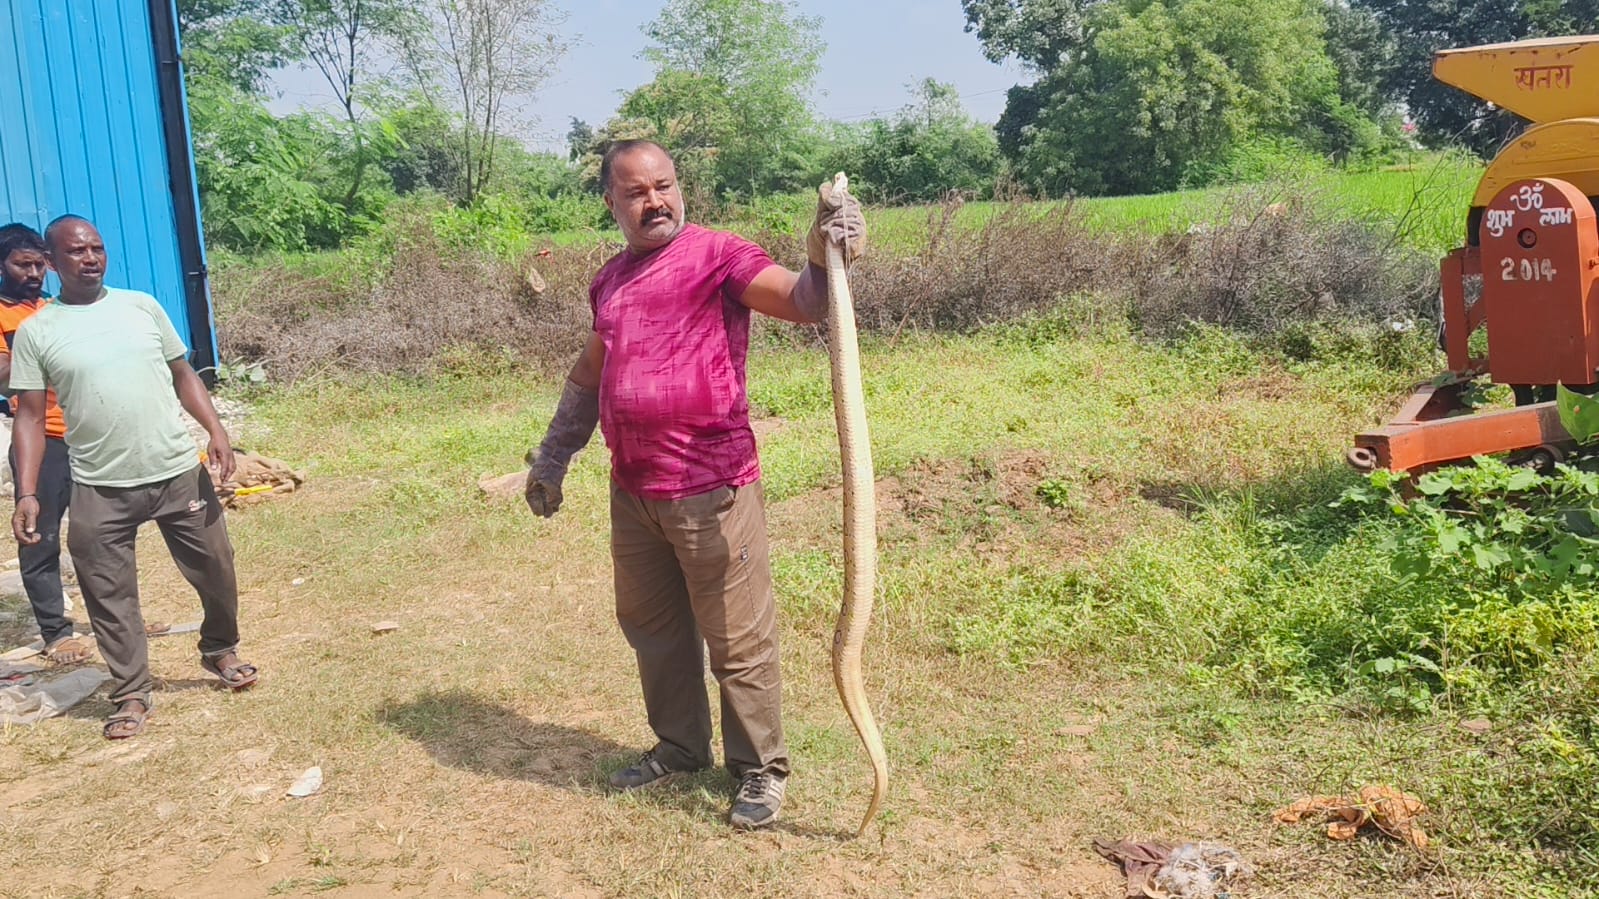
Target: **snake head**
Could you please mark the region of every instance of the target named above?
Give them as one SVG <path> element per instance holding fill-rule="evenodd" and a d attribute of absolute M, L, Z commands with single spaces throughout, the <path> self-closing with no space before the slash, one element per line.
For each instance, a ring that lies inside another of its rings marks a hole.
<path fill-rule="evenodd" d="M 820 191 L 822 201 L 828 206 L 835 209 L 842 206 L 848 191 L 848 178 L 844 172 L 837 172 L 830 184 L 823 183 Z"/>

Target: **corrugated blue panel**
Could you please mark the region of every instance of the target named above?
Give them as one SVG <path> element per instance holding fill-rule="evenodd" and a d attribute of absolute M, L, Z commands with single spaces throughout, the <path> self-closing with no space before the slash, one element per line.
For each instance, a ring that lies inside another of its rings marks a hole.
<path fill-rule="evenodd" d="M 70 212 L 94 221 L 106 239 L 109 257 L 107 284 L 150 292 L 161 302 L 177 328 L 203 356 L 210 356 L 210 321 L 192 321 L 175 202 L 171 160 L 189 158 L 186 146 L 177 155 L 168 152 L 150 7 L 146 0 L 0 0 L 0 119 L 0 222 L 21 221 L 41 229 L 53 218 Z"/>

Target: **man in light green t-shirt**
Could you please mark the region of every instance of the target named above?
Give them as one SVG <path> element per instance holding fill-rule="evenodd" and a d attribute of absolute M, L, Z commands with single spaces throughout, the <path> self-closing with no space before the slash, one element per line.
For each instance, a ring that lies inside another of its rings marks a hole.
<path fill-rule="evenodd" d="M 108 740 L 140 734 L 151 707 L 152 679 L 139 597 L 135 552 L 137 528 L 155 520 L 179 569 L 198 592 L 204 611 L 199 643 L 201 666 L 235 690 L 254 685 L 258 671 L 238 658 L 237 589 L 233 555 L 221 503 L 180 417 L 180 405 L 206 429 L 210 439 L 209 460 L 220 481 L 233 474 L 233 451 L 204 386 L 186 359 L 187 350 L 158 301 L 144 293 L 104 287 L 106 253 L 100 233 L 86 219 L 65 215 L 44 232 L 51 262 L 61 281 L 60 297 L 22 323 L 12 347 L 11 389 L 20 395 L 14 434 L 18 470 L 13 532 L 24 545 L 38 542 L 36 488 L 41 461 L 46 388 L 54 389 L 68 422 L 66 439 L 74 482 L 68 543 L 91 624 L 114 682 L 111 699 L 118 707 L 103 729 Z"/>

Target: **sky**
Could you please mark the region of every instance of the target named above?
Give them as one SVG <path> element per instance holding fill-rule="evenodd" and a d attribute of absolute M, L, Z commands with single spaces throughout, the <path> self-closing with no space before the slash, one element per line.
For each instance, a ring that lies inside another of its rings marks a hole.
<path fill-rule="evenodd" d="M 929 77 L 955 85 L 968 111 L 979 120 L 994 123 L 1004 108 L 1006 89 L 1029 79 L 1014 60 L 998 66 L 985 60 L 975 36 L 965 33 L 960 0 L 798 0 L 797 9 L 805 15 L 822 18 L 826 49 L 811 101 L 823 118 L 852 122 L 893 113 L 911 100 L 908 86 Z M 553 78 L 522 112 L 528 123 L 516 130 L 535 149 L 563 150 L 571 116 L 598 127 L 613 115 L 623 93 L 652 79 L 652 66 L 639 57 L 647 41 L 640 28 L 655 17 L 664 3 L 647 0 L 554 0 L 569 15 L 562 29 L 573 45 Z M 273 112 L 332 105 L 333 97 L 319 72 L 304 69 L 281 71 L 274 80 Z"/>

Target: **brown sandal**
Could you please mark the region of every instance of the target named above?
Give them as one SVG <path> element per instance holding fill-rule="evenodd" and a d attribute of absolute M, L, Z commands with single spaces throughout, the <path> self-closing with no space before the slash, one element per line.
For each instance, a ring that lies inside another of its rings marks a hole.
<path fill-rule="evenodd" d="M 118 710 L 106 720 L 103 727 L 103 736 L 109 740 L 119 740 L 131 738 L 141 734 L 151 710 L 149 706 L 144 700 L 134 698 L 125 700 L 118 704 Z M 137 712 L 128 707 L 136 704 L 140 707 Z"/>
<path fill-rule="evenodd" d="M 216 660 L 208 657 L 201 657 L 201 667 L 208 672 L 220 678 L 225 686 L 234 691 L 241 691 L 254 685 L 258 679 L 257 666 L 237 660 L 235 655 L 235 663 L 224 668 L 220 666 Z"/>

